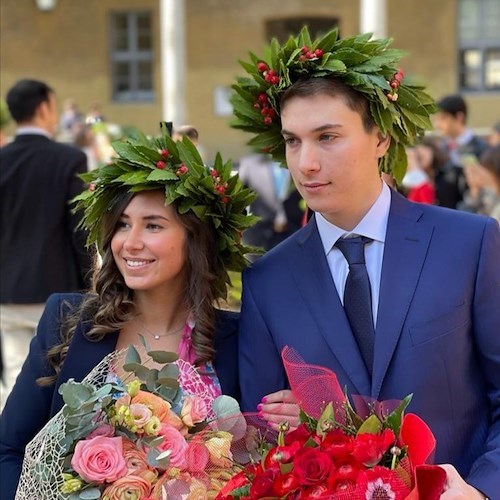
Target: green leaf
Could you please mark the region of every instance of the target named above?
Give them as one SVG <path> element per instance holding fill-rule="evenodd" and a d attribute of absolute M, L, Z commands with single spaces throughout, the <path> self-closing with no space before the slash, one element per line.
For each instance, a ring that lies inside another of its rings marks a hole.
<path fill-rule="evenodd" d="M 169 363 L 162 367 L 159 372 L 159 378 L 163 377 L 177 379 L 179 375 L 179 367 L 174 363 Z"/>
<path fill-rule="evenodd" d="M 171 363 L 175 362 L 178 358 L 178 357 L 177 353 L 165 351 L 159 351 L 153 350 L 155 351 L 149 351 L 147 354 L 151 357 L 154 362 L 159 363 Z"/>
<path fill-rule="evenodd" d="M 394 434 L 397 436 L 399 436 L 403 418 L 404 412 L 410 403 L 413 396 L 413 394 L 409 394 L 411 395 L 406 396 L 400 404 L 392 413 L 388 415 L 385 421 L 387 427 L 393 430 Z"/>
<path fill-rule="evenodd" d="M 144 166 L 151 168 L 155 168 L 154 162 L 146 158 L 142 155 L 128 142 L 116 141 L 111 144 L 113 148 L 120 157 L 138 164 Z"/>
<path fill-rule="evenodd" d="M 323 411 L 318 421 L 316 428 L 316 433 L 320 436 L 324 436 L 328 431 L 332 429 L 335 422 L 333 405 L 330 401 L 327 405 Z"/>
<path fill-rule="evenodd" d="M 155 169 L 147 176 L 146 180 L 149 181 L 176 181 L 178 180 L 178 176 L 173 172 L 167 169 Z"/>
<path fill-rule="evenodd" d="M 132 363 L 141 364 L 141 358 L 136 348 L 132 344 L 128 347 L 125 360 L 125 364 L 130 364 Z"/>
<path fill-rule="evenodd" d="M 65 383 L 60 386 L 58 391 L 61 395 L 65 403 L 71 408 L 79 408 L 83 404 L 91 397 L 93 393 L 93 389 L 81 383 L 74 382 L 74 378 Z"/>
<path fill-rule="evenodd" d="M 79 498 L 82 500 L 93 500 L 100 499 L 101 497 L 101 493 L 99 489 L 95 487 L 93 487 L 79 492 Z"/>
<path fill-rule="evenodd" d="M 367 433 L 372 434 L 377 434 L 381 432 L 382 428 L 382 423 L 376 415 L 372 414 L 365 420 L 358 430 L 357 434 Z"/>
<path fill-rule="evenodd" d="M 338 38 L 338 27 L 329 32 L 325 35 L 315 44 L 314 48 L 321 48 L 325 52 L 330 52 L 334 46 Z"/>

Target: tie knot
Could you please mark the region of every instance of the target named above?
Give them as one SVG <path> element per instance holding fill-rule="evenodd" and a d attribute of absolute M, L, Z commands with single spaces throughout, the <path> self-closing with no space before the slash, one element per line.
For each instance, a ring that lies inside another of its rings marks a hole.
<path fill-rule="evenodd" d="M 374 241 L 369 237 L 360 236 L 349 238 L 341 238 L 334 244 L 342 253 L 350 266 L 354 264 L 365 264 L 364 249 L 365 244 Z"/>

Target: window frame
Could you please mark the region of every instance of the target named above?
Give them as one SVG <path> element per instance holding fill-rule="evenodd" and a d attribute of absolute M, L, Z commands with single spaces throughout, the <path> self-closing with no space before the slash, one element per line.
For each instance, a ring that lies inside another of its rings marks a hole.
<path fill-rule="evenodd" d="M 486 18 L 486 0 L 475 0 L 478 4 L 479 12 L 478 16 L 479 36 L 473 39 L 468 40 L 464 40 L 461 28 L 461 4 L 468 0 L 457 0 L 457 72 L 458 86 L 461 92 L 468 93 L 496 93 L 500 92 L 500 83 L 495 86 L 489 87 L 486 85 L 487 77 L 487 56 L 489 51 L 500 51 L 500 35 L 497 39 L 487 38 L 480 35 L 485 32 L 483 28 Z M 478 51 L 480 54 L 479 78 L 479 87 L 466 86 L 466 77 L 468 73 L 465 61 L 465 55 L 467 51 Z"/>
<path fill-rule="evenodd" d="M 155 100 L 154 77 L 153 73 L 154 61 L 154 44 L 153 13 L 149 10 L 117 10 L 109 13 L 109 49 L 111 92 L 111 98 L 113 102 L 122 103 L 133 103 L 137 102 L 142 103 L 152 102 Z M 139 32 L 138 21 L 140 16 L 148 16 L 150 27 L 150 37 L 151 43 L 149 50 L 141 50 L 138 48 Z M 126 20 L 126 35 L 128 48 L 125 50 L 120 50 L 116 48 L 117 34 L 116 20 L 118 16 L 125 16 Z M 129 70 L 128 82 L 131 90 L 123 91 L 118 90 L 118 77 L 115 67 L 116 63 L 127 63 Z M 140 74 L 139 65 L 143 62 L 149 62 L 151 67 L 151 72 L 149 76 L 151 80 L 151 89 L 145 90 L 139 88 Z"/>

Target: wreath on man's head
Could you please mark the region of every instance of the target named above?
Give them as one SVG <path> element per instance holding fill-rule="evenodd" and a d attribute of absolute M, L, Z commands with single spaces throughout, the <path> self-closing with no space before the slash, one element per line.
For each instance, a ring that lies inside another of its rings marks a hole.
<path fill-rule="evenodd" d="M 404 53 L 399 50 L 389 48 L 392 39 L 372 39 L 370 33 L 338 40 L 338 30 L 334 29 L 319 39 L 312 41 L 306 26 L 297 37 L 291 36 L 283 46 L 274 38 L 261 58 L 250 52 L 251 62 L 239 61 L 250 77 L 238 77 L 231 100 L 236 118 L 231 122 L 231 126 L 255 134 L 248 144 L 257 149 L 271 154 L 275 160 L 285 164 L 285 148 L 282 136 L 279 103 L 281 94 L 298 80 L 305 77 L 335 77 L 364 95 L 368 101 L 372 118 L 383 134 L 391 136 L 391 143 L 388 151 L 380 163 L 380 169 L 401 181 L 407 166 L 405 147 L 414 144 L 416 138 L 432 127 L 430 117 L 437 109 L 431 96 L 424 92 L 423 87 L 402 81 L 405 75 L 397 67 Z"/>
<path fill-rule="evenodd" d="M 196 148 L 186 136 L 179 142 L 174 142 L 166 130 L 160 138 L 149 138 L 137 131 L 136 138 L 111 143 L 116 155 L 111 162 L 80 176 L 89 185 L 88 189 L 73 199 L 76 212 L 83 211 L 79 226 L 88 232 L 87 245 L 100 244 L 103 217 L 125 190 L 132 193 L 156 189 L 164 190 L 167 204 L 176 203 L 180 214 L 191 212 L 199 219 L 213 227 L 217 242 L 217 251 L 227 270 L 240 271 L 248 264 L 244 254 L 255 253 L 257 249 L 243 245 L 241 237 L 244 230 L 254 224 L 259 218 L 247 214 L 247 206 L 257 197 L 254 192 L 244 187 L 237 175 L 233 175 L 231 161 L 224 162 L 218 153 L 212 168 L 205 166 Z M 231 283 L 226 271 L 223 276 L 219 276 L 221 294 L 225 283 Z"/>

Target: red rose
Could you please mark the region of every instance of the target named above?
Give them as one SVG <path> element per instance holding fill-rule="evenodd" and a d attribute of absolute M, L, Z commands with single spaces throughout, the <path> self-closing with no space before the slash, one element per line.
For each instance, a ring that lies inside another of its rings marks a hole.
<path fill-rule="evenodd" d="M 306 424 L 302 424 L 294 430 L 286 433 L 285 438 L 285 445 L 289 445 L 293 442 L 298 442 L 302 446 L 311 438 L 313 433 L 309 430 Z"/>
<path fill-rule="evenodd" d="M 332 498 L 333 491 L 325 485 L 317 485 L 306 491 L 301 494 L 300 499 L 321 499 L 325 500 L 329 499 L 331 500 Z"/>
<path fill-rule="evenodd" d="M 259 474 L 254 477 L 249 493 L 250 493 L 250 498 L 254 499 L 258 499 L 264 497 L 272 495 L 274 483 L 276 479 L 280 474 L 278 467 L 272 467 Z"/>
<path fill-rule="evenodd" d="M 293 473 L 301 485 L 311 485 L 325 480 L 332 469 L 333 463 L 329 454 L 317 448 L 310 448 L 299 454 L 293 459 Z"/>
<path fill-rule="evenodd" d="M 288 473 L 283 475 L 278 476 L 275 481 L 273 489 L 274 495 L 278 496 L 279 498 L 283 497 L 293 491 L 299 487 L 299 483 L 295 477 L 292 473 Z"/>
<path fill-rule="evenodd" d="M 279 446 L 272 449 L 268 452 L 264 460 L 264 468 L 266 469 L 270 467 L 275 464 L 284 463 L 289 463 L 301 448 L 301 446 L 298 442 L 294 442 L 289 446 Z"/>
<path fill-rule="evenodd" d="M 351 455 L 354 447 L 354 438 L 346 435 L 339 429 L 335 429 L 327 434 L 321 443 L 321 448 L 329 453 L 334 460 L 340 459 L 341 460 L 345 459 Z"/>
<path fill-rule="evenodd" d="M 396 438 L 392 430 L 386 429 L 380 434 L 375 434 L 363 433 L 357 435 L 354 441 L 354 448 L 352 455 L 361 463 L 368 467 L 372 467 L 378 464 L 382 458 L 383 454 L 395 443 Z"/>

